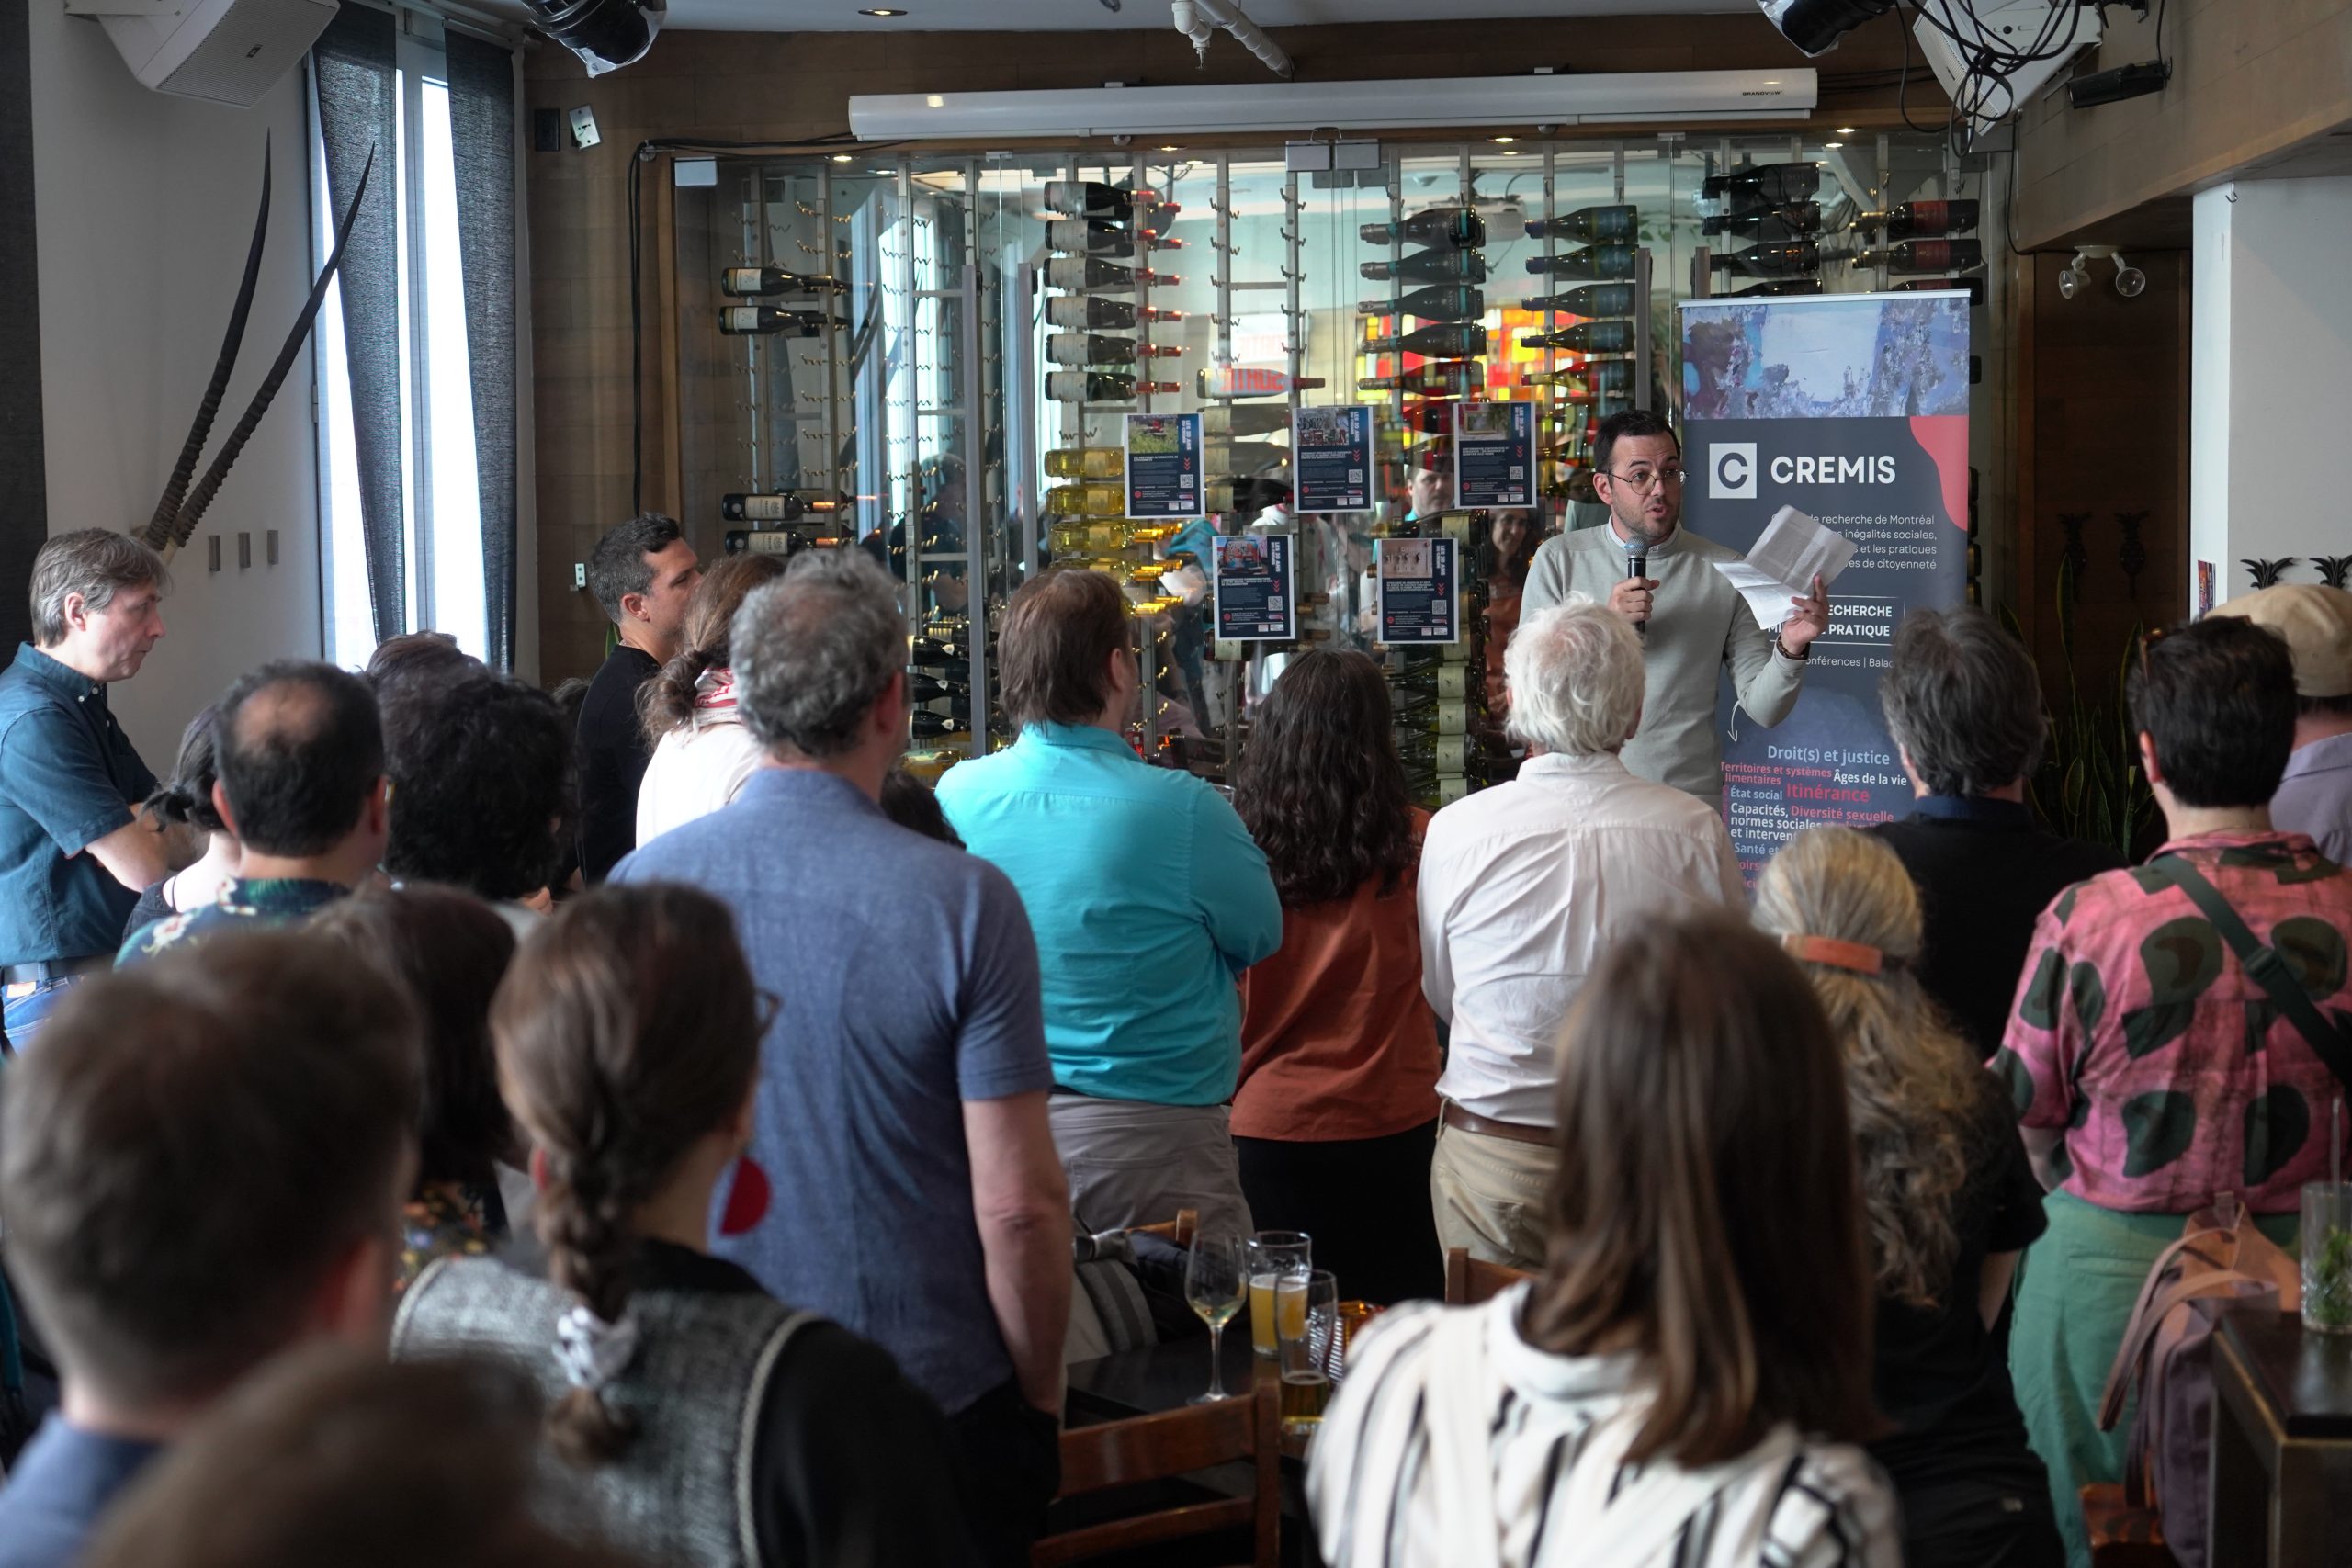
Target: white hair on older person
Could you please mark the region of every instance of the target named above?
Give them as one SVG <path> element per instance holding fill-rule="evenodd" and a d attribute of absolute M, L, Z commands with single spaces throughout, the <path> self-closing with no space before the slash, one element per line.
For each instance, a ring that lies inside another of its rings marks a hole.
<path fill-rule="evenodd" d="M 1645 680 L 1640 642 L 1631 626 L 1613 610 L 1581 594 L 1571 594 L 1565 603 L 1540 611 L 1521 621 L 1509 641 L 1504 664 L 1510 696 L 1507 732 L 1514 739 L 1553 753 L 1581 756 L 1619 750 L 1634 727 L 1645 698 Z"/>

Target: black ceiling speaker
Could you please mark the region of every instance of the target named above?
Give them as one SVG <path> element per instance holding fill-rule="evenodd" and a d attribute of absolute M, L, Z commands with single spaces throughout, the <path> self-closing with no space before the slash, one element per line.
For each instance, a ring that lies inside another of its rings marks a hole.
<path fill-rule="evenodd" d="M 1806 56 L 1817 56 L 1834 49 L 1842 36 L 1857 26 L 1883 15 L 1893 7 L 1894 0 L 1758 0 L 1770 23 Z"/>
<path fill-rule="evenodd" d="M 666 17 L 666 0 L 527 0 L 538 28 L 579 56 L 592 78 L 633 63 L 647 54 Z"/>

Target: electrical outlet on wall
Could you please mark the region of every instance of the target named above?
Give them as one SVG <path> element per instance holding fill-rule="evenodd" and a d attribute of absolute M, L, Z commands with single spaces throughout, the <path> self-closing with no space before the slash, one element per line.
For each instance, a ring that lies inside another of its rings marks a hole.
<path fill-rule="evenodd" d="M 601 139 L 592 108 L 584 106 L 569 110 L 569 121 L 572 139 L 576 147 L 582 150 L 598 144 Z"/>
<path fill-rule="evenodd" d="M 574 589 L 579 590 L 585 590 L 587 586 L 587 571 L 585 564 L 576 562 L 574 568 Z"/>

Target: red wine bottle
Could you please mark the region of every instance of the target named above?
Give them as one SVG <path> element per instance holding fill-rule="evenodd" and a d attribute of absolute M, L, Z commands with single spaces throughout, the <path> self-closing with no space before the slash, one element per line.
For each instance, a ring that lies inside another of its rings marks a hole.
<path fill-rule="evenodd" d="M 1418 283 L 1485 283 L 1487 270 L 1483 257 L 1477 251 L 1427 250 L 1406 255 L 1397 265 L 1384 261 L 1360 263 L 1360 276 L 1376 281 L 1407 281 Z"/>
<path fill-rule="evenodd" d="M 1529 274 L 1575 280 L 1611 280 L 1634 277 L 1638 253 L 1634 246 L 1615 243 L 1596 245 L 1547 256 L 1536 255 L 1526 258 L 1525 268 Z"/>
<path fill-rule="evenodd" d="M 1174 393 L 1182 389 L 1174 382 L 1139 382 L 1133 374 L 1062 369 L 1046 374 L 1046 397 L 1058 401 L 1111 403 L 1125 401 L 1140 394 Z"/>
<path fill-rule="evenodd" d="M 1633 285 L 1620 282 L 1591 285 L 1558 293 L 1531 298 L 1522 302 L 1522 309 L 1552 314 L 1567 314 L 1595 319 L 1631 316 L 1636 309 L 1636 290 Z"/>
<path fill-rule="evenodd" d="M 1737 235 L 1758 243 L 1801 239 L 1819 233 L 1822 224 L 1822 213 L 1818 202 L 1806 201 L 1781 206 L 1763 207 L 1750 212 L 1713 215 L 1702 220 L 1702 233 L 1709 235 Z"/>
<path fill-rule="evenodd" d="M 1362 300 L 1356 310 L 1360 315 L 1411 316 L 1425 321 L 1450 321 L 1475 319 L 1484 314 L 1485 303 L 1482 290 L 1464 285 L 1431 285 L 1393 299 Z"/>
<path fill-rule="evenodd" d="M 1442 358 L 1476 358 L 1487 354 L 1487 331 L 1483 324 L 1472 321 L 1429 325 L 1411 333 L 1372 338 L 1362 346 L 1365 354 L 1409 353 Z"/>
<path fill-rule="evenodd" d="M 1778 206 L 1805 200 L 1815 196 L 1820 186 L 1820 168 L 1812 162 L 1756 165 L 1707 178 L 1702 184 L 1702 194 L 1705 198 L 1733 201 L 1745 198 Z"/>
<path fill-rule="evenodd" d="M 1637 237 L 1638 209 L 1632 204 L 1589 207 L 1560 217 L 1527 221 L 1524 226 L 1527 237 L 1533 239 L 1548 238 L 1572 240 L 1586 243 L 1629 243 Z"/>
<path fill-rule="evenodd" d="M 1708 261 L 1712 272 L 1756 277 L 1783 277 L 1813 273 L 1820 267 L 1820 247 L 1809 240 L 1754 245 L 1737 252 L 1712 255 Z"/>
<path fill-rule="evenodd" d="M 1853 228 L 1865 231 L 1883 230 L 1885 238 L 1891 242 L 1912 238 L 1934 237 L 1968 232 L 1979 226 L 1980 202 L 1970 199 L 1917 201 L 1900 204 L 1887 210 L 1862 214 L 1854 220 Z"/>
<path fill-rule="evenodd" d="M 783 491 L 773 493 L 729 493 L 721 496 L 722 519 L 731 522 L 789 523 L 809 515 L 832 515 L 843 510 L 842 498 L 817 492 Z"/>
<path fill-rule="evenodd" d="M 1486 243 L 1487 231 L 1484 220 L 1474 209 L 1464 207 L 1429 209 L 1396 223 L 1374 223 L 1360 226 L 1360 239 L 1373 244 L 1406 243 L 1457 250 L 1473 250 Z"/>
<path fill-rule="evenodd" d="M 1588 321 L 1552 333 L 1522 336 L 1518 342 L 1522 349 L 1556 349 L 1588 353 L 1631 353 L 1635 347 L 1635 326 L 1631 320 L 1617 319 Z"/>
<path fill-rule="evenodd" d="M 1818 277 L 1772 279 L 1734 291 L 1723 297 L 1731 298 L 1756 296 L 1770 296 L 1773 297 L 1821 295 L 1826 291 Z"/>
<path fill-rule="evenodd" d="M 821 311 L 792 311 L 763 305 L 722 307 L 718 311 L 718 330 L 726 335 L 754 335 L 812 338 L 820 335 L 831 323 Z"/>
<path fill-rule="evenodd" d="M 1973 238 L 1908 240 L 1885 247 L 1862 250 L 1853 256 L 1852 265 L 1858 268 L 1883 265 L 1892 271 L 1906 273 L 1962 271 L 1981 266 L 1984 262 L 1982 243 Z"/>

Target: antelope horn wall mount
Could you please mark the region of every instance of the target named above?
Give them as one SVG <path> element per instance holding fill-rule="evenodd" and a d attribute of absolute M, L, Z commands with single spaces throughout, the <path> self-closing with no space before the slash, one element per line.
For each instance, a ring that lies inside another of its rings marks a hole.
<path fill-rule="evenodd" d="M 270 149 L 266 140 L 262 197 L 244 272 L 221 349 L 195 420 L 153 517 L 136 536 L 168 561 L 193 536 L 211 501 L 291 369 L 323 303 L 324 294 L 338 271 L 368 188 L 375 153 L 371 147 L 349 207 L 337 225 L 334 247 L 271 367 L 210 465 L 191 492 L 187 484 L 210 434 L 239 353 L 256 287 L 269 218 L 272 179 Z"/>

